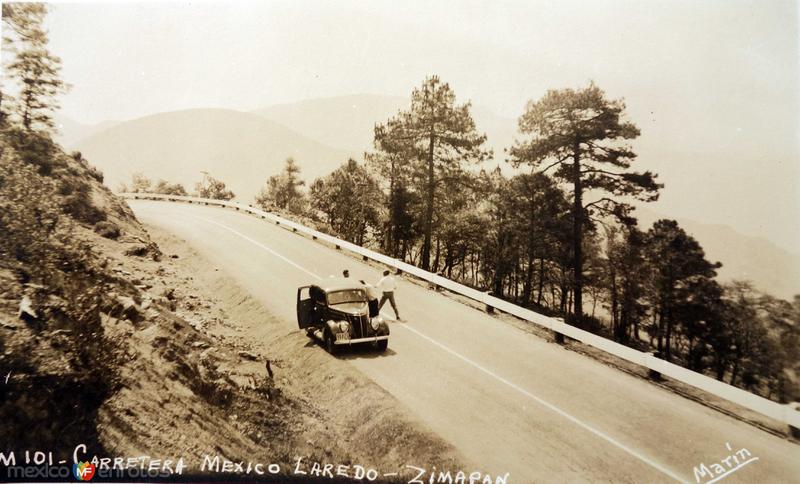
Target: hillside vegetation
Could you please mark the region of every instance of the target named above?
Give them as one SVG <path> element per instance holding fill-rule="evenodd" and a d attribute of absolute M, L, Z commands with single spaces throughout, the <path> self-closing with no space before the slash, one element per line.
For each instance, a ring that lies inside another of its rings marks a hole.
<path fill-rule="evenodd" d="M 139 449 L 176 456 L 188 450 L 186 443 L 146 440 L 146 436 L 128 435 L 126 428 L 134 423 L 162 429 L 179 416 L 178 408 L 192 409 L 200 420 L 183 422 L 204 436 L 191 445 L 214 442 L 218 435 L 202 430 L 201 422 L 213 422 L 220 428 L 229 428 L 223 412 L 213 410 L 238 398 L 258 400 L 261 408 L 269 408 L 275 423 L 286 417 L 285 402 L 271 401 L 258 393 L 268 391 L 269 383 L 263 382 L 251 394 L 245 394 L 214 370 L 219 361 L 199 357 L 201 347 L 190 343 L 208 339 L 170 311 L 177 303 L 168 296 L 157 296 L 147 292 L 154 284 L 140 280 L 119 265 L 122 261 L 140 259 L 158 261 L 163 257 L 125 205 L 100 183 L 101 175 L 78 156 L 68 156 L 42 135 L 9 129 L 3 133 L 0 172 L 0 288 L 2 367 L 10 370 L 0 406 L 0 415 L 13 424 L 2 426 L 2 441 L 16 449 L 41 448 L 65 451 L 80 443 L 89 444 L 91 454 L 107 455 Z M 147 401 L 159 393 L 179 406 L 166 406 L 160 411 L 144 413 L 133 410 L 138 401 Z M 256 442 L 219 439 L 229 455 L 256 451 Z M 216 357 L 225 359 L 224 347 Z"/>

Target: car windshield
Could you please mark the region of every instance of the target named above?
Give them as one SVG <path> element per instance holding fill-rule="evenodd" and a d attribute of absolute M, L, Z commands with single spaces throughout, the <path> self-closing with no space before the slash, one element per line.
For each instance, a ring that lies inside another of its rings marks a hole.
<path fill-rule="evenodd" d="M 358 302 L 366 302 L 365 292 L 361 289 L 351 289 L 347 290 L 344 290 L 328 293 L 328 301 L 329 305 L 333 305 Z"/>

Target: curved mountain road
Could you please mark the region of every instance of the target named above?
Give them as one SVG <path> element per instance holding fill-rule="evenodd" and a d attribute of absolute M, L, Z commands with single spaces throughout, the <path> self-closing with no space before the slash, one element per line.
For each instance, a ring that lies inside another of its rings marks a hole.
<path fill-rule="evenodd" d="M 425 288 L 398 278 L 398 305 L 405 322 L 392 322 L 389 350 L 380 356 L 361 353 L 347 358 L 350 363 L 397 398 L 433 430 L 460 450 L 474 469 L 496 476 L 509 472 L 509 482 L 696 482 L 692 469 L 702 463 L 710 467 L 743 447 L 759 459 L 724 477 L 727 482 L 800 482 L 800 447 L 792 443 L 582 355 L 567 350 Z M 128 202 L 142 222 L 180 236 L 286 322 L 287 328 L 296 327 L 295 304 L 296 288 L 349 269 L 353 278 L 376 282 L 380 271 L 344 254 L 252 216 L 228 209 L 164 202 L 132 200 Z M 710 482 L 716 476 L 706 476 L 700 482 Z M 312 346 L 307 351 L 325 351 Z"/>

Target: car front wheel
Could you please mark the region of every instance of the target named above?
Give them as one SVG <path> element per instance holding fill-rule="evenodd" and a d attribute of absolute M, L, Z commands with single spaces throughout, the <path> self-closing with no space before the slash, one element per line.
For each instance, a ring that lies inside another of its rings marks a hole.
<path fill-rule="evenodd" d="M 386 350 L 388 347 L 388 339 L 383 339 L 385 340 L 379 340 L 377 343 L 377 347 L 379 351 L 386 351 Z"/>
<path fill-rule="evenodd" d="M 330 330 L 326 329 L 324 335 L 324 341 L 326 349 L 331 355 L 336 354 L 337 350 L 335 343 L 335 338 Z"/>

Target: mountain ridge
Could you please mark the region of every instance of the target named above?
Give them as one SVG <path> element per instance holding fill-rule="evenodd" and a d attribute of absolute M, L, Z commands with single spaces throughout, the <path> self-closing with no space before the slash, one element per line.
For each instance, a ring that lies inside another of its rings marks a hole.
<path fill-rule="evenodd" d="M 128 183 L 133 173 L 140 172 L 153 179 L 161 178 L 184 184 L 188 190 L 201 178 L 202 170 L 223 181 L 237 194 L 237 199 L 249 203 L 269 176 L 279 173 L 286 157 L 294 157 L 302 169 L 301 177 L 309 180 L 329 172 L 356 154 L 324 145 L 284 126 L 251 113 L 219 108 L 198 108 L 149 115 L 118 124 L 78 142 L 75 147 L 106 174 L 107 183 L 114 188 L 120 183 Z"/>

